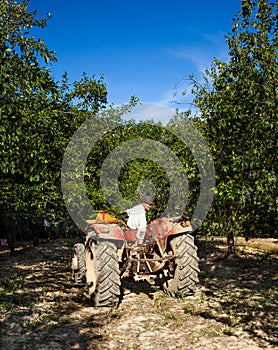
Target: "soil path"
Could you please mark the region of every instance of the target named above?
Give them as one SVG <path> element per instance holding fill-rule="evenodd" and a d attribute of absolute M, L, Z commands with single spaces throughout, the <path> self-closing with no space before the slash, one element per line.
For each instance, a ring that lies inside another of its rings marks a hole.
<path fill-rule="evenodd" d="M 278 345 L 278 301 L 278 269 L 277 240 L 264 240 L 262 248 L 258 248 L 250 243 L 239 246 L 237 256 L 229 259 L 223 258 L 224 246 L 222 240 L 207 241 L 198 240 L 201 273 L 199 286 L 194 296 L 182 299 L 174 299 L 165 295 L 156 284 L 152 286 L 145 282 L 137 282 L 127 279 L 123 281 L 123 296 L 119 307 L 98 309 L 91 306 L 87 293 L 86 285 L 77 285 L 73 283 L 70 269 L 72 240 L 54 240 L 41 243 L 36 247 L 26 244 L 17 248 L 15 255 L 10 257 L 7 250 L 1 249 L 0 254 L 1 273 L 0 280 L 0 293 L 1 329 L 0 348 L 7 350 L 71 350 L 75 349 L 100 350 L 175 350 L 205 349 L 210 350 L 226 349 L 241 350 L 277 349 Z"/>

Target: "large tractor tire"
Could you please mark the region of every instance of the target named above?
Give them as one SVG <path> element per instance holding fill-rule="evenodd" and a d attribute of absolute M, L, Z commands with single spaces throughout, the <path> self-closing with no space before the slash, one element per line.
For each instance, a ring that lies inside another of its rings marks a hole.
<path fill-rule="evenodd" d="M 80 243 L 77 243 L 74 245 L 73 252 L 72 266 L 73 274 L 76 283 L 84 282 L 85 280 L 86 269 L 85 258 L 85 248 L 84 244 Z"/>
<path fill-rule="evenodd" d="M 161 278 L 162 287 L 165 293 L 173 297 L 187 296 L 195 293 L 196 286 L 199 281 L 198 275 L 200 271 L 198 267 L 198 263 L 199 259 L 197 253 L 197 248 L 194 243 L 194 239 L 192 235 L 187 234 L 175 237 L 171 240 L 170 245 L 174 256 L 176 256 L 170 263 L 167 267 L 167 269 L 163 271 Z"/>
<path fill-rule="evenodd" d="M 87 282 L 89 282 L 89 293 L 91 300 L 96 307 L 106 306 L 111 306 L 119 304 L 120 290 L 120 272 L 118 258 L 115 244 L 108 242 L 103 242 L 97 243 L 91 242 L 90 253 L 86 255 L 87 271 Z"/>

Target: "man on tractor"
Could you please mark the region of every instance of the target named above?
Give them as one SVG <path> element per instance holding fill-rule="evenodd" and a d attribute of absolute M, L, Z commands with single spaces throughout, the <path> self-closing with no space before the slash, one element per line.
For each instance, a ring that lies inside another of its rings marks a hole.
<path fill-rule="evenodd" d="M 135 229 L 137 230 L 136 237 L 136 242 L 139 246 L 143 244 L 146 232 L 147 223 L 146 216 L 146 211 L 149 211 L 153 202 L 152 197 L 148 196 L 146 196 L 142 199 L 142 203 L 133 207 L 129 209 L 127 209 L 121 212 L 121 214 L 126 213 L 128 214 L 127 227 L 130 229 Z"/>

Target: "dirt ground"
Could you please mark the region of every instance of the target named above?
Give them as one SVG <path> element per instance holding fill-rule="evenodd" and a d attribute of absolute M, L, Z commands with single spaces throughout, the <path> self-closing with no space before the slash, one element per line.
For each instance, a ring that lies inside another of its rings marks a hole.
<path fill-rule="evenodd" d="M 224 257 L 225 247 L 222 239 L 208 240 L 199 238 L 195 241 L 199 248 L 200 264 L 200 281 L 195 296 L 181 299 L 174 299 L 164 294 L 157 285 L 151 285 L 146 282 L 137 282 L 127 279 L 123 280 L 123 295 L 119 306 L 112 308 L 95 308 L 91 306 L 87 293 L 86 285 L 74 284 L 71 273 L 71 253 L 73 240 L 66 239 L 43 241 L 35 247 L 27 243 L 18 246 L 14 256 L 9 256 L 8 250 L 2 247 L 0 251 L 1 274 L 0 279 L 0 311 L 1 329 L 0 348 L 7 350 L 69 350 L 73 349 L 104 350 L 147 350 L 166 349 L 193 350 L 242 349 L 253 350 L 278 348 L 278 241 L 274 239 L 245 241 L 239 238 L 237 242 L 237 255 L 228 259 Z"/>

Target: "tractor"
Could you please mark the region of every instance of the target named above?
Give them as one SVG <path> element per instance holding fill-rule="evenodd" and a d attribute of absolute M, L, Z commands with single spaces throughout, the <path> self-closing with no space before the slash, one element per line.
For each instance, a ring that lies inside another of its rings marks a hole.
<path fill-rule="evenodd" d="M 118 304 L 121 296 L 121 280 L 126 277 L 133 277 L 136 281 L 145 280 L 149 282 L 158 281 L 165 293 L 173 297 L 187 296 L 195 293 L 199 273 L 197 248 L 194 243 L 193 230 L 188 218 L 179 217 L 169 218 L 159 218 L 151 221 L 146 230 L 144 239 L 142 244 L 138 244 L 136 238 L 136 230 L 128 229 L 124 221 L 109 214 L 104 210 L 99 210 L 95 220 L 87 220 L 87 226 L 85 232 L 85 242 L 75 244 L 73 248 L 72 269 L 75 282 L 87 282 L 90 298 L 94 306 L 110 306 Z"/>

